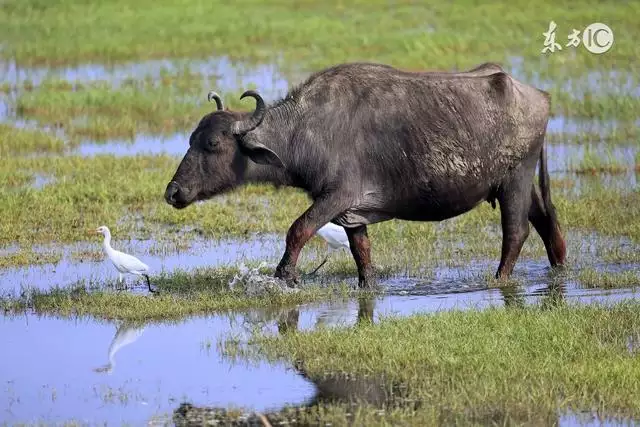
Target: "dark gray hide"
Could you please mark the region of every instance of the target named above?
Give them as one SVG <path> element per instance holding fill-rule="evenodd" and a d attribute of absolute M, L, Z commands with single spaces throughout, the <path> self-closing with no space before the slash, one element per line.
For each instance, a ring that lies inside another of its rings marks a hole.
<path fill-rule="evenodd" d="M 440 221 L 468 212 L 483 201 L 500 204 L 503 233 L 502 254 L 496 276 L 502 278 L 510 276 L 532 223 L 543 240 L 552 266 L 563 265 L 565 257 L 565 244 L 550 196 L 544 141 L 550 106 L 549 95 L 514 79 L 495 64 L 484 64 L 470 71 L 457 73 L 409 72 L 378 64 L 353 63 L 338 65 L 316 73 L 282 99 L 267 108 L 257 93 L 249 91 L 242 96 L 253 96 L 258 104 L 253 114 L 218 111 L 205 116 L 191 136 L 190 147 L 165 192 L 167 202 L 180 209 L 197 200 L 203 200 L 247 182 L 269 182 L 301 188 L 313 199 L 313 205 L 294 222 L 287 233 L 286 249 L 275 275 L 296 283 L 295 267 L 301 248 L 329 220 L 346 228 L 359 274 L 360 287 L 371 286 L 375 280 L 366 225 L 387 220 Z M 540 194 L 533 183 L 535 167 L 540 162 Z"/>

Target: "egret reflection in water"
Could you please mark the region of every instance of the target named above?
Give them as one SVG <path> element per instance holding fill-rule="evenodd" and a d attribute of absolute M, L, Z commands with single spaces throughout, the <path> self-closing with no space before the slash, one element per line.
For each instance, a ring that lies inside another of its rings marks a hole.
<path fill-rule="evenodd" d="M 94 369 L 95 372 L 105 372 L 111 375 L 115 366 L 115 354 L 125 346 L 137 341 L 144 331 L 145 327 L 146 326 L 134 323 L 123 322 L 118 328 L 108 350 L 108 363 L 100 367 Z"/>

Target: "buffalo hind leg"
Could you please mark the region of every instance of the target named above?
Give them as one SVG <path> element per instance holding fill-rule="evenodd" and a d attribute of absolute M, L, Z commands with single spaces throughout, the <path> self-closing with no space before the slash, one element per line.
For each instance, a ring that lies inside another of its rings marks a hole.
<path fill-rule="evenodd" d="M 370 251 L 371 247 L 366 225 L 362 225 L 354 228 L 344 228 L 348 237 L 351 251 L 358 269 L 359 281 L 359 288 L 372 288 L 376 283 L 375 275 L 371 260 Z"/>
<path fill-rule="evenodd" d="M 289 229 L 286 238 L 286 248 L 282 258 L 276 269 L 275 277 L 286 280 L 287 284 L 291 286 L 298 283 L 298 276 L 296 270 L 296 266 L 299 255 L 306 242 L 316 233 L 319 228 L 331 220 L 346 208 L 339 205 L 334 201 L 327 198 L 317 200 L 298 218 L 294 222 Z"/>
<path fill-rule="evenodd" d="M 510 277 L 521 250 L 529 234 L 528 212 L 531 201 L 529 189 L 532 184 L 532 179 L 525 178 L 522 168 L 507 185 L 503 187 L 498 197 L 501 212 L 502 234 L 502 250 L 500 263 L 495 277 L 498 279 L 505 279 Z"/>
<path fill-rule="evenodd" d="M 532 186 L 531 193 L 532 202 L 529 211 L 529 220 L 532 224 L 543 241 L 545 246 L 549 261 L 552 267 L 561 266 L 564 264 L 566 253 L 566 244 L 554 213 L 550 213 L 546 212 L 542 199 L 535 187 L 536 186 Z"/>

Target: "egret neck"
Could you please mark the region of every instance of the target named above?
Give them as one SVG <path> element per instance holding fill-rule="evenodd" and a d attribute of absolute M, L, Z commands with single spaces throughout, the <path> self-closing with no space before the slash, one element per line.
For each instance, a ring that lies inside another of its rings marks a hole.
<path fill-rule="evenodd" d="M 110 244 L 111 240 L 111 236 L 110 232 L 107 228 L 104 232 L 104 237 L 103 246 L 105 253 L 110 257 L 113 253 L 113 249 Z"/>

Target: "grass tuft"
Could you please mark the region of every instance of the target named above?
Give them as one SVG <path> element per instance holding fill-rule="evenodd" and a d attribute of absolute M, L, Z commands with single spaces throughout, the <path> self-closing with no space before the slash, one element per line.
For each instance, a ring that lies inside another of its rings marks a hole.
<path fill-rule="evenodd" d="M 585 269 L 579 272 L 578 279 L 583 286 L 590 288 L 635 288 L 640 286 L 640 273 L 637 271 L 628 271 L 616 273 L 598 271 L 594 269 Z"/>

